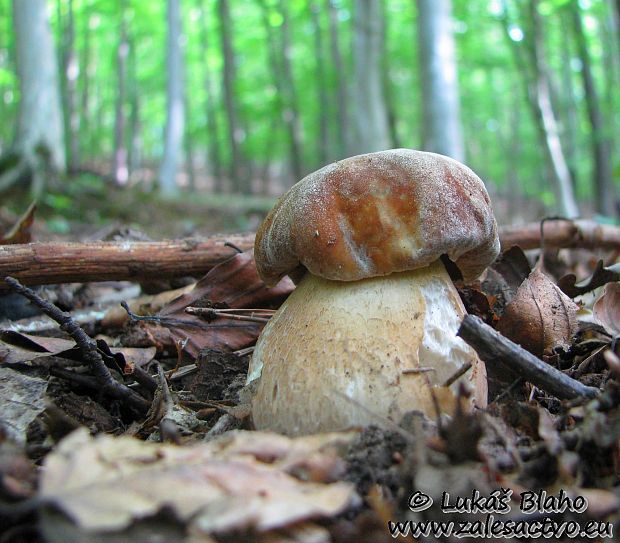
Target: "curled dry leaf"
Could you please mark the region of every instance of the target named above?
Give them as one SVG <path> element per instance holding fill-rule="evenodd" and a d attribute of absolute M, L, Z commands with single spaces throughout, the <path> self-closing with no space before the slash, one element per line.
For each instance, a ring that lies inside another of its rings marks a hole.
<path fill-rule="evenodd" d="M 563 293 L 544 273 L 535 269 L 520 286 L 513 299 L 508 305 L 497 327 L 502 334 L 538 357 L 550 353 L 556 347 L 566 348 L 570 345 L 571 339 L 577 330 L 577 324 L 576 315 L 578 306 Z"/>
<path fill-rule="evenodd" d="M 610 334 L 615 335 L 620 334 L 620 283 L 609 283 L 605 285 L 602 295 L 595 302 L 593 308 L 593 316 Z"/>
<path fill-rule="evenodd" d="M 576 285 L 576 276 L 573 274 L 567 274 L 559 280 L 558 285 L 563 292 L 572 298 L 582 295 L 611 282 L 620 280 L 620 264 L 615 264 L 608 267 L 604 266 L 603 260 L 599 260 L 594 271 L 588 280 Z"/>
<path fill-rule="evenodd" d="M 286 527 L 308 519 L 334 516 L 360 501 L 350 483 L 308 480 L 295 476 L 304 464 L 313 474 L 322 473 L 331 474 L 342 461 L 331 446 L 351 439 L 355 434 L 327 434 L 294 439 L 255 432 L 237 432 L 223 440 L 182 447 L 166 444 L 147 443 L 128 437 L 90 436 L 86 430 L 80 429 L 61 441 L 57 449 L 48 455 L 42 475 L 39 493 L 41 498 L 59 508 L 81 529 L 92 531 L 121 531 L 140 519 L 154 515 L 164 508 L 172 509 L 176 518 L 193 531 L 224 534 L 236 530 L 252 529 L 262 532 Z M 269 445 L 268 454 L 260 445 Z"/>

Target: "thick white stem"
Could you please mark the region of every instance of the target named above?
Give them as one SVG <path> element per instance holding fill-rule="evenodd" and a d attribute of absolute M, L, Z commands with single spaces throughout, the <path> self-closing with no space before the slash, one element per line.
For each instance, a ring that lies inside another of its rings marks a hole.
<path fill-rule="evenodd" d="M 259 428 L 267 428 L 289 434 L 305 434 L 379 422 L 386 417 L 396 422 L 408 411 L 417 410 L 432 418 L 436 417 L 436 404 L 442 412 L 450 411 L 459 382 L 471 382 L 477 405 L 486 404 L 486 377 L 484 367 L 473 350 L 455 335 L 465 311 L 457 292 L 440 262 L 426 268 L 352 282 L 331 281 L 308 274 L 266 326 L 257 343 L 250 366 L 248 382 L 256 381 L 252 407 L 254 424 Z M 448 388 L 441 385 L 468 363 L 473 368 Z"/>

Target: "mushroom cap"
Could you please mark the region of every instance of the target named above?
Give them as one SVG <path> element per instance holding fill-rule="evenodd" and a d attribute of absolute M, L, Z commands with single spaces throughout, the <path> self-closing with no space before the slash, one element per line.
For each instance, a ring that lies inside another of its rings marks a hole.
<path fill-rule="evenodd" d="M 255 244 L 255 259 L 260 276 L 268 284 L 273 284 L 302 265 L 312 274 L 332 280 L 351 281 L 425 267 L 445 254 L 457 264 L 466 280 L 476 278 L 499 254 L 497 227 L 485 185 L 472 170 L 455 160 L 438 154 L 406 149 L 395 149 L 351 157 L 326 166 L 302 179 L 283 195 L 261 225 L 257 233 Z"/>

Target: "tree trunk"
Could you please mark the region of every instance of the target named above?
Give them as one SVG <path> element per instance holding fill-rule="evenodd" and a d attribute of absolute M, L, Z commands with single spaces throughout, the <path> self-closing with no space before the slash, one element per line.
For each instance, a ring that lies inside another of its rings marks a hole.
<path fill-rule="evenodd" d="M 464 161 L 464 148 L 459 109 L 459 94 L 454 36 L 452 30 L 452 11 L 451 0 L 417 0 L 418 14 L 419 57 L 422 85 L 422 109 L 423 113 L 422 132 L 423 149 L 449 156 L 460 161 Z"/>
<path fill-rule="evenodd" d="M 323 38 L 320 20 L 320 8 L 315 1 L 311 1 L 309 6 L 314 37 L 314 46 L 316 58 L 316 68 L 317 96 L 319 107 L 319 131 L 318 154 L 319 162 L 322 166 L 329 162 L 329 150 L 331 146 L 329 130 L 329 101 L 327 88 Z"/>
<path fill-rule="evenodd" d="M 228 0 L 218 0 L 218 6 L 221 29 L 221 44 L 224 62 L 223 75 L 224 97 L 226 109 L 231 159 L 230 175 L 233 191 L 239 193 L 243 192 L 243 184 L 242 174 L 243 166 L 242 161 L 241 142 L 243 138 L 243 132 L 239 124 L 235 94 L 236 65 L 232 43 L 232 24 Z"/>
<path fill-rule="evenodd" d="M 122 185 L 127 183 L 129 176 L 127 156 L 127 149 L 125 133 L 125 117 L 126 87 L 127 61 L 129 50 L 129 44 L 127 32 L 126 13 L 126 0 L 121 0 L 120 5 L 120 25 L 119 40 L 116 57 L 117 61 L 117 91 L 115 111 L 115 135 L 113 169 L 113 177 L 116 183 Z"/>
<path fill-rule="evenodd" d="M 544 51 L 540 18 L 537 8 L 537 0 L 531 0 L 530 7 L 531 36 L 526 42 L 529 58 L 525 57 L 521 48 L 518 43 L 512 40 L 509 33 L 511 24 L 506 0 L 502 0 L 503 12 L 503 24 L 507 39 L 513 51 L 518 71 L 522 74 L 525 91 L 534 119 L 541 145 L 544 150 L 550 167 L 561 211 L 567 218 L 574 218 L 580 214 L 574 194 L 572 181 L 559 136 L 557 121 L 551 105 L 551 96 L 548 69 L 544 59 Z"/>
<path fill-rule="evenodd" d="M 167 0 L 167 27 L 168 25 L 166 62 L 167 74 L 167 117 L 165 133 L 164 155 L 159 174 L 160 189 L 163 194 L 169 196 L 176 194 L 178 190 L 176 179 L 177 169 L 181 159 L 185 120 L 184 101 L 183 58 L 181 47 L 182 30 L 180 0 Z"/>
<path fill-rule="evenodd" d="M 130 105 L 129 124 L 129 130 L 130 134 L 128 139 L 129 143 L 127 157 L 127 164 L 130 176 L 140 168 L 142 157 L 142 142 L 140 112 L 140 100 L 138 83 L 137 78 L 136 53 L 136 43 L 133 37 L 128 38 L 129 51 L 127 77 L 129 85 L 128 92 Z"/>
<path fill-rule="evenodd" d="M 384 14 L 382 18 L 382 33 L 385 37 L 382 41 L 382 75 L 383 91 L 386 102 L 386 108 L 387 112 L 390 142 L 390 146 L 396 148 L 400 148 L 401 144 L 397 129 L 397 115 L 394 106 L 392 79 L 390 76 L 389 52 L 387 46 L 387 19 Z"/>
<path fill-rule="evenodd" d="M 354 117 L 354 140 L 352 149 L 356 154 L 388 149 L 390 145 L 388 118 L 382 80 L 381 55 L 383 48 L 382 41 L 384 37 L 382 33 L 382 4 L 375 0 L 355 0 L 353 5 L 354 13 L 353 23 L 354 27 L 353 53 L 355 81 L 353 103 L 355 108 Z"/>
<path fill-rule="evenodd" d="M 567 4 L 572 14 L 577 47 L 582 66 L 581 74 L 585 93 L 588 116 L 591 127 L 591 133 L 593 157 L 594 180 L 593 184 L 595 195 L 596 210 L 601 214 L 611 216 L 615 214 L 615 210 L 612 183 L 612 172 L 610 154 L 610 143 L 606 134 L 606 129 L 601 110 L 600 103 L 592 71 L 590 56 L 586 42 L 578 3 L 572 4 Z"/>
<path fill-rule="evenodd" d="M 284 117 L 289 133 L 290 158 L 292 174 L 295 182 L 301 179 L 303 174 L 302 157 L 302 132 L 300 124 L 296 87 L 294 82 L 291 64 L 291 48 L 289 26 L 290 28 L 290 20 L 288 10 L 288 0 L 280 0 L 279 6 L 282 16 L 281 33 L 282 75 L 282 82 L 284 93 Z"/>
<path fill-rule="evenodd" d="M 334 3 L 334 0 L 325 0 L 329 18 L 330 49 L 331 53 L 333 67 L 335 74 L 337 101 L 337 127 L 338 141 L 335 154 L 331 159 L 340 159 L 350 154 L 351 148 L 351 142 L 349 121 L 348 94 L 346 83 L 346 72 L 342 58 L 340 47 L 338 9 Z"/>
<path fill-rule="evenodd" d="M 77 83 L 79 72 L 79 66 L 75 46 L 75 36 L 74 5 L 73 0 L 69 0 L 67 10 L 67 15 L 66 26 L 63 30 L 63 38 L 64 46 L 63 55 L 64 103 L 65 133 L 68 141 L 67 156 L 68 170 L 75 170 L 79 165 L 79 135 L 80 119 L 77 107 Z"/>
<path fill-rule="evenodd" d="M 83 46 L 81 52 L 81 59 L 80 63 L 83 68 L 81 73 L 82 85 L 80 99 L 80 140 L 82 144 L 80 153 L 82 160 L 88 159 L 90 155 L 92 134 L 91 125 L 91 96 L 90 92 L 91 78 L 93 70 L 91 55 L 91 37 L 90 22 L 92 15 L 86 14 L 84 18 L 85 22 L 82 31 Z M 84 152 L 85 148 L 87 151 L 86 155 Z"/>
<path fill-rule="evenodd" d="M 541 121 L 539 129 L 544 133 L 544 140 L 558 188 L 563 213 L 569 218 L 576 218 L 579 214 L 579 209 L 574 195 L 572 181 L 561 143 L 557 121 L 552 107 L 551 98 L 549 69 L 545 60 L 545 56 L 542 23 L 538 9 L 538 0 L 530 0 L 530 14 L 532 26 L 532 38 L 530 50 L 531 59 L 534 72 L 533 92 L 538 112 L 538 117 Z"/>
<path fill-rule="evenodd" d="M 214 179 L 214 191 L 218 193 L 222 192 L 223 188 L 222 181 L 222 164 L 219 140 L 219 134 L 220 130 L 217 115 L 215 97 L 215 93 L 213 87 L 213 83 L 208 61 L 209 42 L 209 33 L 207 19 L 207 11 L 204 0 L 200 0 L 200 23 L 201 21 L 200 34 L 201 58 L 204 71 L 205 109 L 207 121 L 207 136 L 208 154 L 210 169 Z"/>
<path fill-rule="evenodd" d="M 20 88 L 20 101 L 16 135 L 11 160 L 2 160 L 4 167 L 0 164 L 0 190 L 6 188 L 26 175 L 31 179 L 31 188 L 34 193 L 39 193 L 43 190 L 45 173 L 62 174 L 66 168 L 63 122 L 59 89 L 58 71 L 54 45 L 45 0 L 13 0 L 13 15 L 16 43 L 17 68 Z"/>

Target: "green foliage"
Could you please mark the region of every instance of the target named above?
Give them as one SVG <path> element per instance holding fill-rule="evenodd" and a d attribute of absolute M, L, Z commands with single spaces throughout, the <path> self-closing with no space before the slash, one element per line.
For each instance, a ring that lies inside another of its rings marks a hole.
<path fill-rule="evenodd" d="M 131 47 L 127 79 L 127 98 L 123 108 L 128 125 L 126 143 L 131 148 L 137 167 L 155 168 L 162 155 L 165 114 L 166 71 L 165 66 L 166 17 L 165 2 L 147 2 L 136 0 L 73 0 L 76 50 L 80 69 L 77 85 L 81 162 L 107 173 L 114 148 L 115 109 L 117 97 L 117 52 L 124 3 Z M 468 163 L 497 191 L 508 192 L 508 178 L 516 178 L 524 195 L 538 195 L 545 204 L 553 204 L 544 155 L 529 106 L 526 89 L 503 26 L 503 4 L 509 5 L 511 25 L 522 30 L 524 38 L 517 47 L 527 47 L 529 36 L 526 22 L 514 14 L 527 14 L 526 0 L 491 0 L 484 2 L 453 0 L 461 98 L 461 111 Z M 319 167 L 320 103 L 317 74 L 318 66 L 309 0 L 231 0 L 233 44 L 237 68 L 235 87 L 243 153 L 257 173 L 268 165 L 283 168 L 289 159 L 286 128 L 269 55 L 264 14 L 279 47 L 284 19 L 280 8 L 284 1 L 289 14 L 292 65 L 303 134 L 303 162 L 307 172 Z M 225 166 L 231 159 L 226 128 L 222 83 L 221 31 L 216 0 L 188 0 L 182 1 L 186 68 L 187 136 L 191 140 L 199 167 L 209 169 L 207 149 L 215 139 Z M 580 198 L 591 196 L 591 137 L 574 42 L 568 27 L 566 12 L 572 0 L 540 0 L 538 9 L 544 24 L 547 61 L 551 69 L 556 112 L 560 118 L 563 142 L 567 145 L 569 166 L 573 169 Z M 417 14 L 414 0 L 385 0 L 385 71 L 398 138 L 403 146 L 420 147 L 421 99 L 416 37 Z M 620 46 L 612 27 L 608 3 L 604 0 L 580 0 L 588 44 L 609 133 L 617 143 L 620 118 Z M 325 0 L 316 0 L 327 82 L 330 144 L 336 146 L 336 78 L 343 75 L 351 87 L 352 0 L 336 0 L 344 74 L 337 74 L 331 61 L 329 23 Z M 14 49 L 9 2 L 0 4 L 0 150 L 7 149 L 13 137 L 19 93 L 15 71 Z M 67 45 L 64 39 L 70 0 L 49 0 L 50 16 L 61 54 Z M 210 80 L 218 133 L 208 133 L 206 80 Z M 52 209 L 66 210 L 70 196 L 48 195 L 46 202 Z M 620 160 L 615 158 L 616 182 Z M 73 182 L 83 190 L 83 180 Z"/>

